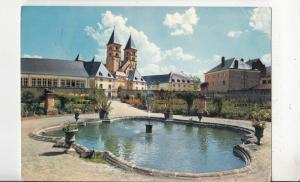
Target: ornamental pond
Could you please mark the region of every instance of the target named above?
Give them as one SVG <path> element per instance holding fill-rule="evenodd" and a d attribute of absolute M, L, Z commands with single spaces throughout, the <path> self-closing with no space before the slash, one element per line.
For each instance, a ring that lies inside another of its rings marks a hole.
<path fill-rule="evenodd" d="M 242 132 L 237 131 L 224 128 L 202 127 L 179 124 L 169 122 L 167 123 L 151 120 L 153 127 L 153 131 L 149 134 L 145 132 L 145 126 L 149 121 L 145 119 L 122 119 L 109 123 L 102 123 L 94 125 L 88 125 L 84 127 L 80 127 L 76 135 L 76 142 L 89 148 L 101 151 L 109 151 L 118 157 L 139 166 L 161 170 L 168 171 L 195 173 L 216 172 L 240 168 L 244 167 L 246 163 L 233 153 L 233 147 L 241 143 Z M 62 130 L 51 131 L 46 135 L 55 136 L 65 136 Z"/>

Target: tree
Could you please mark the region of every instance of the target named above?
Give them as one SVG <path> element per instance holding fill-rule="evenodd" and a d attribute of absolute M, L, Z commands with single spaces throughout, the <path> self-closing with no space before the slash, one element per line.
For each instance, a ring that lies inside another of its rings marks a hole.
<path fill-rule="evenodd" d="M 191 107 L 192 109 L 194 99 L 198 97 L 197 96 L 194 92 L 181 92 L 177 94 L 178 98 L 182 98 L 181 99 L 185 100 L 185 101 L 187 104 L 187 109 L 189 115 L 191 112 Z"/>
<path fill-rule="evenodd" d="M 198 76 L 192 76 L 193 84 L 193 88 L 195 91 L 199 91 L 200 87 L 201 80 L 200 79 Z"/>

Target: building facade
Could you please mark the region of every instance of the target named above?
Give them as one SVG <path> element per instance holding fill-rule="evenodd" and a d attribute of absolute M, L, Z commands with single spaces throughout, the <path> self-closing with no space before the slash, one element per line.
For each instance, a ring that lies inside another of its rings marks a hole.
<path fill-rule="evenodd" d="M 243 59 L 237 60 L 234 58 L 229 59 L 225 60 L 225 57 L 222 57 L 221 60 L 220 64 L 219 64 L 215 67 L 206 73 L 205 74 L 205 81 L 208 82 L 208 91 L 211 92 L 225 92 L 237 90 L 245 90 L 250 89 L 254 87 L 258 84 L 259 84 L 261 71 L 257 69 L 252 67 L 246 63 L 245 63 Z"/>
<path fill-rule="evenodd" d="M 154 75 L 144 76 L 144 78 L 146 81 L 149 89 L 152 90 L 159 90 L 178 91 L 192 91 L 194 87 L 193 86 L 193 81 L 191 77 L 183 73 L 179 73 L 171 72 L 168 74 L 158 75 Z"/>
<path fill-rule="evenodd" d="M 124 59 L 121 61 L 121 46 L 116 35 L 115 30 L 113 30 L 112 34 L 107 44 L 107 50 L 106 65 L 101 62 L 95 61 L 95 57 L 90 61 L 85 61 L 81 59 L 79 53 L 75 60 L 46 59 L 44 58 L 21 58 L 21 87 L 34 87 L 57 88 L 85 88 L 102 89 L 113 92 L 118 89 L 141 90 L 145 90 L 147 87 L 146 82 L 137 69 L 137 50 L 131 36 L 129 38 L 124 50 Z"/>

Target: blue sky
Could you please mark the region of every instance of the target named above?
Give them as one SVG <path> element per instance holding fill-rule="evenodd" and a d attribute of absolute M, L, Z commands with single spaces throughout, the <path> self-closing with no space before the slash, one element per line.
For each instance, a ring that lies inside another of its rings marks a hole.
<path fill-rule="evenodd" d="M 203 73 L 207 71 L 218 64 L 221 56 L 247 59 L 252 58 L 261 58 L 269 66 L 271 62 L 271 12 L 270 8 L 227 8 L 184 7 L 64 7 L 23 7 L 21 21 L 21 57 L 38 57 L 73 60 L 79 52 L 86 61 L 90 61 L 95 54 L 98 61 L 105 62 L 106 44 L 114 26 L 121 42 L 124 47 L 131 32 L 138 50 L 138 68 L 144 75 L 164 73 L 171 71 L 182 71 L 186 73 L 203 77 Z"/>

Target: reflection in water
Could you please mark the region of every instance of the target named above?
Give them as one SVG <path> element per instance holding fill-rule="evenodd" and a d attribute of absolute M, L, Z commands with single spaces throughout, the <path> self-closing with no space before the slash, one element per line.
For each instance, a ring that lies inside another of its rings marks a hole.
<path fill-rule="evenodd" d="M 134 146 L 133 142 L 131 142 L 133 141 L 129 139 L 125 139 L 124 142 L 123 146 L 124 148 L 124 158 L 125 160 L 129 160 L 133 159 L 131 157 L 133 152 Z"/>
<path fill-rule="evenodd" d="M 152 141 L 152 134 L 145 134 L 145 140 L 147 145 L 151 145 Z"/>
<path fill-rule="evenodd" d="M 80 129 L 76 136 L 78 143 L 97 150 L 104 150 L 109 151 L 121 158 L 132 162 L 140 166 L 164 170 L 183 172 L 205 172 L 220 171 L 243 167 L 246 164 L 240 159 L 233 155 L 232 149 L 235 145 L 240 144 L 241 133 L 236 132 L 224 129 L 208 128 L 198 128 L 194 126 L 188 126 L 170 123 L 166 123 L 151 121 L 155 129 L 152 134 L 145 134 L 145 124 L 149 122 L 146 120 L 133 121 L 129 120 L 123 120 L 118 122 L 104 123 L 97 126 L 89 125 Z M 50 132 L 51 135 L 63 135 L 62 131 Z"/>
<path fill-rule="evenodd" d="M 172 126 L 174 125 L 168 122 L 166 122 L 165 124 L 164 122 L 164 127 L 165 131 L 170 132 L 171 132 L 173 127 Z"/>

